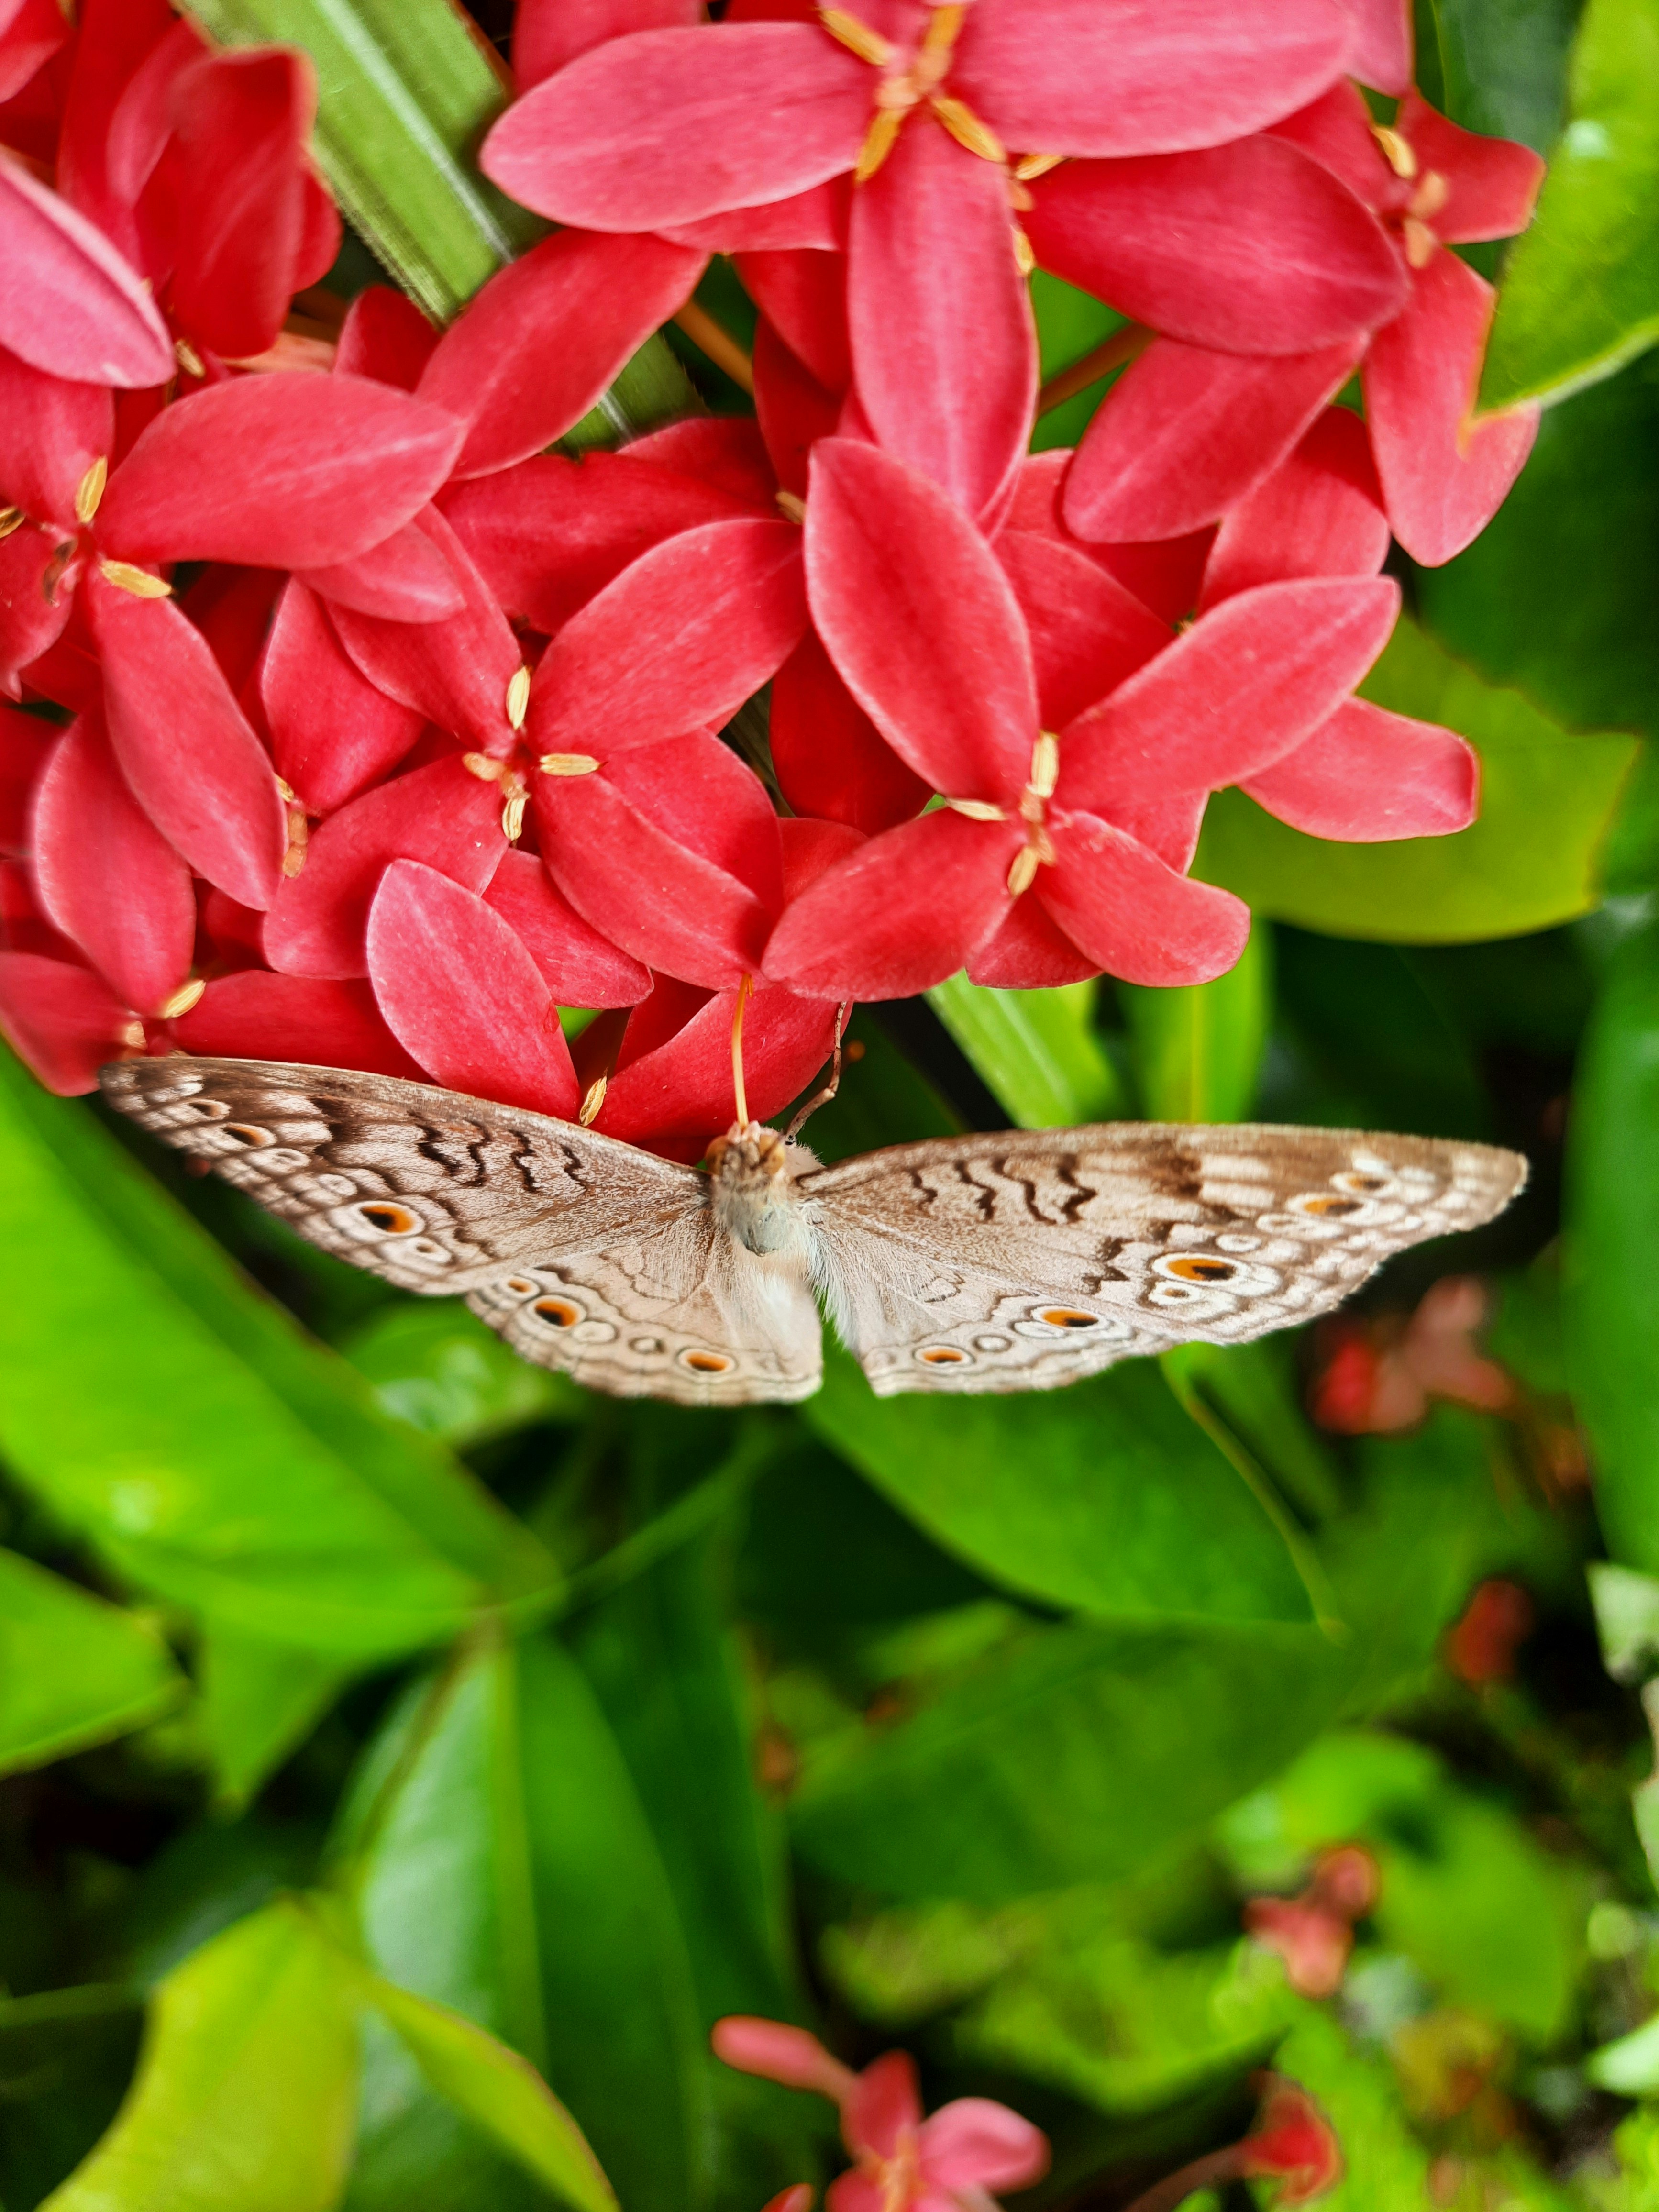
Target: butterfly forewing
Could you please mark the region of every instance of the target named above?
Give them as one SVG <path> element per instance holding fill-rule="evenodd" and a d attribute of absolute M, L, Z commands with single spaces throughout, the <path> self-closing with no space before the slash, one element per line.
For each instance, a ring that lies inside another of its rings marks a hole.
<path fill-rule="evenodd" d="M 1234 1343 L 1309 1319 L 1336 1304 L 1395 1251 L 1492 1218 L 1522 1184 L 1527 1168 L 1519 1155 L 1474 1144 L 1293 1127 L 1120 1124 L 933 1139 L 855 1158 L 800 1179 L 817 1218 L 828 1302 L 876 1390 L 997 1391 L 1056 1386 L 1128 1357 L 1188 1340 Z"/>

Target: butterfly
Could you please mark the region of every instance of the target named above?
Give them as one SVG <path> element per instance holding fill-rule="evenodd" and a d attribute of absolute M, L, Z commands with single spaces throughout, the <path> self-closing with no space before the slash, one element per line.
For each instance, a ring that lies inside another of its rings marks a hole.
<path fill-rule="evenodd" d="M 1401 1249 L 1491 1219 L 1523 1185 L 1527 1163 L 1516 1153 L 1474 1143 L 1290 1127 L 1131 1123 L 933 1138 L 822 1166 L 809 1149 L 750 1121 L 712 1144 L 704 1173 L 569 1122 L 380 1074 L 179 1054 L 114 1064 L 100 1078 L 110 1103 L 165 1142 L 198 1158 L 325 1250 L 420 1294 L 458 1294 L 520 1355 L 600 1391 L 708 1406 L 804 1399 L 822 1379 L 821 1328 L 815 1291 L 876 1392 L 1045 1389 L 1188 1340 L 1237 1343 L 1328 1311 Z"/>

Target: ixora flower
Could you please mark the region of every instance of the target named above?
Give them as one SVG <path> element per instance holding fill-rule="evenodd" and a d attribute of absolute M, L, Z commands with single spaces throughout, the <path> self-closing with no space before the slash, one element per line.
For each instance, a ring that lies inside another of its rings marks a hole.
<path fill-rule="evenodd" d="M 841 2112 L 843 2141 L 857 2165 L 830 2185 L 826 2199 L 828 2212 L 972 2212 L 986 2203 L 988 2191 L 1028 2187 L 1048 2169 L 1049 2147 L 1042 2133 L 1006 2106 L 981 2098 L 960 2098 L 925 2118 L 914 2061 L 906 2051 L 889 2052 L 859 2074 L 844 2066 L 805 2029 L 749 2016 L 731 2016 L 716 2023 L 710 2039 L 717 2056 L 734 2068 L 830 2098 Z M 801 2203 L 797 2192 L 786 2191 L 775 2207 Z"/>
<path fill-rule="evenodd" d="M 1263 2096 L 1255 2128 L 1241 2141 L 1202 2156 L 1148 2189 L 1125 2212 L 1173 2212 L 1196 2191 L 1253 2179 L 1277 2183 L 1277 2204 L 1291 2208 L 1310 2203 L 1333 2189 L 1344 2176 L 1344 2163 L 1337 2135 L 1315 2101 L 1295 2082 L 1272 2074 L 1262 2076 Z"/>
<path fill-rule="evenodd" d="M 1256 1942 L 1283 1958 L 1290 1986 L 1298 1994 L 1313 1999 L 1331 1996 L 1340 1986 L 1353 1942 L 1353 1923 L 1372 1910 L 1380 1891 L 1380 1875 L 1376 1862 L 1362 1846 L 1350 1843 L 1321 1853 L 1307 1887 L 1295 1898 L 1263 1895 L 1248 1900 L 1244 1915 L 1245 1925 Z"/>
<path fill-rule="evenodd" d="M 1305 103 L 1336 78 L 1352 40 L 1351 26 L 1334 0 L 1283 0 L 1268 12 L 1238 0 L 1177 0 L 1152 11 L 1134 0 L 973 0 L 972 5 L 880 0 L 861 10 L 781 0 L 740 0 L 720 25 L 669 24 L 655 4 L 623 17 L 640 27 L 581 52 L 532 88 L 493 129 L 481 157 L 487 174 L 538 212 L 594 230 L 665 231 L 724 246 L 840 244 L 814 192 L 851 173 L 848 315 L 859 398 L 878 441 L 930 473 L 973 513 L 982 510 L 1019 463 L 1035 386 L 1035 349 L 1013 220 L 1024 156 L 1144 157 L 1221 144 Z M 801 229 L 753 228 L 737 211 L 777 208 L 799 204 Z"/>

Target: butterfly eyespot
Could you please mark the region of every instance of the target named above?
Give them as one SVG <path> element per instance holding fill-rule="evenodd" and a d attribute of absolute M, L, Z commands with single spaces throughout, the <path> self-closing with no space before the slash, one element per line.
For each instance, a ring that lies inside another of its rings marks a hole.
<path fill-rule="evenodd" d="M 205 1098 L 196 1098 L 175 1107 L 171 1118 L 177 1123 L 222 1121 L 228 1116 L 230 1109 L 224 1102 Z"/>
<path fill-rule="evenodd" d="M 527 1297 L 535 1294 L 542 1286 L 532 1279 L 515 1276 L 506 1279 L 502 1287 L 509 1293 L 519 1297 Z"/>
<path fill-rule="evenodd" d="M 1068 1329 L 1092 1328 L 1098 1326 L 1098 1316 L 1090 1312 L 1066 1307 L 1051 1307 L 1039 1310 L 1036 1317 L 1050 1327 Z"/>
<path fill-rule="evenodd" d="M 641 1336 L 630 1340 L 630 1350 L 643 1356 L 660 1355 L 665 1348 L 662 1340 L 653 1336 Z"/>
<path fill-rule="evenodd" d="M 1181 1282 L 1202 1285 L 1223 1284 L 1231 1280 L 1240 1271 L 1238 1262 L 1217 1255 L 1200 1254 L 1189 1254 L 1164 1257 L 1155 1263 L 1158 1272 Z"/>
<path fill-rule="evenodd" d="M 949 1365 L 972 1363 L 967 1352 L 957 1347 L 939 1346 L 919 1349 L 916 1357 L 921 1363 L 933 1365 Z"/>
<path fill-rule="evenodd" d="M 1290 1207 L 1297 1212 L 1319 1218 L 1343 1218 L 1363 1211 L 1363 1200 L 1350 1197 L 1334 1197 L 1322 1194 L 1297 1196 L 1289 1201 Z"/>
<path fill-rule="evenodd" d="M 562 1328 L 574 1327 L 584 1318 L 582 1309 L 567 1298 L 549 1296 L 538 1298 L 532 1309 L 536 1315 L 553 1326 Z"/>
<path fill-rule="evenodd" d="M 384 1236 L 400 1237 L 413 1235 L 422 1227 L 421 1220 L 410 1208 L 390 1201 L 370 1200 L 362 1202 L 352 1210 L 367 1224 Z"/>
<path fill-rule="evenodd" d="M 222 1126 L 222 1133 L 239 1146 L 250 1148 L 264 1148 L 274 1145 L 276 1139 L 271 1132 L 256 1125 L 227 1121 Z"/>
<path fill-rule="evenodd" d="M 686 1350 L 680 1354 L 680 1364 L 694 1372 L 709 1374 L 722 1374 L 731 1370 L 735 1364 L 729 1357 L 714 1352 L 697 1350 Z"/>
<path fill-rule="evenodd" d="M 1340 1191 L 1362 1197 L 1374 1196 L 1388 1188 L 1390 1178 L 1383 1175 L 1353 1171 L 1343 1171 L 1331 1176 L 1332 1185 Z"/>

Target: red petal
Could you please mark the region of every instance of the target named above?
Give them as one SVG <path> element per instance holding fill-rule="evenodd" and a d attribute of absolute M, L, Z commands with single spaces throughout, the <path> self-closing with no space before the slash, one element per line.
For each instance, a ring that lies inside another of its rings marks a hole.
<path fill-rule="evenodd" d="M 781 487 L 801 498 L 805 494 L 811 450 L 819 439 L 835 434 L 842 407 L 837 398 L 822 386 L 764 319 L 757 326 L 752 361 L 757 417 Z"/>
<path fill-rule="evenodd" d="M 1060 742 L 1061 804 L 1116 817 L 1120 805 L 1162 799 L 1173 793 L 1218 788 L 1267 768 L 1320 726 L 1369 668 L 1389 635 L 1399 608 L 1399 589 L 1391 579 L 1300 580 L 1262 586 L 1222 603 L 1115 694 L 1065 731 Z"/>
<path fill-rule="evenodd" d="M 340 217 L 325 187 L 308 163 L 301 170 L 302 213 L 301 233 L 291 274 L 295 293 L 322 283 L 339 254 L 343 234 Z"/>
<path fill-rule="evenodd" d="M 1389 532 L 1363 422 L 1348 410 L 1334 406 L 1319 416 L 1294 453 L 1230 512 L 1224 520 L 1205 571 L 1200 611 L 1255 585 L 1301 576 L 1375 574 L 1389 550 Z"/>
<path fill-rule="evenodd" d="M 757 779 L 716 739 L 700 734 L 620 752 L 604 773 L 570 778 L 538 778 L 535 795 L 538 832 L 547 867 L 562 893 L 594 927 L 646 965 L 707 988 L 723 989 L 757 969 L 771 923 L 781 906 L 781 854 L 776 820 Z"/>
<path fill-rule="evenodd" d="M 100 541 L 126 560 L 220 559 L 276 568 L 307 568 L 352 559 L 412 519 L 445 480 L 461 441 L 464 426 L 440 410 L 369 380 L 295 372 L 234 378 L 169 406 L 145 430 L 111 480 L 98 520 Z"/>
<path fill-rule="evenodd" d="M 0 1032 L 45 1086 L 63 1097 L 95 1091 L 99 1067 L 120 1055 L 131 1017 L 101 980 L 88 969 L 29 951 L 0 951 Z"/>
<path fill-rule="evenodd" d="M 674 1036 L 715 994 L 710 990 L 665 975 L 655 976 L 650 995 L 632 1011 L 625 1027 L 617 1063 L 618 1071 L 659 1048 Z"/>
<path fill-rule="evenodd" d="M 249 969 L 210 982 L 198 1005 L 172 1024 L 173 1036 L 187 1052 L 198 1054 L 292 1062 L 312 1066 L 357 1070 L 419 1081 L 428 1073 L 407 1053 L 386 1025 L 368 984 L 279 975 Z"/>
<path fill-rule="evenodd" d="M 318 599 L 296 579 L 287 585 L 268 641 L 259 678 L 276 769 L 312 815 L 327 816 L 394 767 L 416 741 L 424 723 L 421 713 L 390 698 L 364 677 L 342 648 Z"/>
<path fill-rule="evenodd" d="M 556 1000 L 568 1006 L 611 1008 L 637 1004 L 653 989 L 650 970 L 620 950 L 578 914 L 552 882 L 538 857 L 514 849 L 503 857 L 484 896 L 487 903 L 503 916 L 535 961 Z"/>
<path fill-rule="evenodd" d="M 307 55 L 270 47 L 204 57 L 173 83 L 171 103 L 175 137 L 171 153 L 193 188 L 180 193 L 170 304 L 177 322 L 199 343 L 228 359 L 259 354 L 273 344 L 287 314 L 304 239 L 307 210 L 304 152 L 316 104 L 315 73 Z"/>
<path fill-rule="evenodd" d="M 975 2188 L 996 2191 L 1022 2188 L 1042 2178 L 1049 2166 L 1049 2145 L 1043 2133 L 1011 2108 L 988 2099 L 966 2096 L 947 2104 L 931 2115 L 920 2127 L 917 2138 L 922 2172 L 931 2185 L 946 2191 Z"/>
<path fill-rule="evenodd" d="M 161 70 L 164 97 L 159 113 L 134 128 L 144 78 L 156 75 L 159 48 L 171 46 L 185 63 L 205 49 L 203 39 L 182 26 L 166 0 L 84 0 L 76 11 L 79 33 L 67 88 L 58 156 L 58 188 L 129 256 L 137 258 L 139 241 L 134 204 L 161 150 L 166 125 L 164 99 L 168 72 Z"/>
<path fill-rule="evenodd" d="M 265 955 L 274 967 L 287 973 L 343 978 L 363 975 L 368 971 L 364 935 L 371 899 L 386 868 L 399 858 L 414 859 L 441 872 L 469 890 L 483 891 L 507 848 L 501 825 L 501 801 L 499 786 L 471 776 L 457 760 L 444 759 L 363 793 L 324 822 L 312 836 L 304 868 L 298 877 L 286 881 L 265 922 Z"/>
<path fill-rule="evenodd" d="M 1025 616 L 1035 668 L 1042 727 L 1056 732 L 1112 690 L 1171 642 L 1172 632 L 1125 587 L 1084 553 L 1040 535 L 1005 530 L 996 540 L 996 551 Z"/>
<path fill-rule="evenodd" d="M 1012 223 L 1003 171 L 967 151 L 930 120 L 916 118 L 904 130 L 887 161 L 854 196 L 850 240 L 848 312 L 858 396 L 880 444 L 925 471 L 973 515 L 986 508 L 1026 447 L 1036 392 L 1036 350 L 1025 283 L 1014 258 Z"/>
<path fill-rule="evenodd" d="M 861 2160 L 866 2152 L 884 2160 L 895 2158 L 905 2137 L 918 2129 L 923 2112 L 915 2060 L 905 2051 L 894 2051 L 878 2058 L 858 2076 L 855 2087 L 842 2109 L 842 2130 L 848 2148 Z"/>
<path fill-rule="evenodd" d="M 152 823 L 127 788 L 100 726 L 90 716 L 77 722 L 60 738 L 37 788 L 33 814 L 33 876 L 42 907 L 52 923 L 73 941 L 127 1006 L 154 1013 L 190 974 L 198 912 L 190 871 Z"/>
<path fill-rule="evenodd" d="M 1232 895 L 1178 874 L 1133 838 L 1108 823 L 1079 813 L 1051 830 L 1058 857 L 1054 866 L 1038 871 L 1037 893 L 1054 920 L 1103 969 L 1127 981 L 1162 987 L 1211 981 L 1236 964 L 1249 933 L 1249 909 Z"/>
<path fill-rule="evenodd" d="M 676 242 L 710 252 L 729 253 L 801 250 L 844 251 L 847 246 L 851 203 L 850 179 L 838 174 L 829 181 L 764 204 L 736 208 L 687 223 L 663 226 L 663 234 Z"/>
<path fill-rule="evenodd" d="M 841 392 L 851 380 L 852 369 L 847 306 L 847 264 L 843 255 L 799 249 L 787 252 L 749 252 L 734 256 L 738 274 L 763 314 L 821 386 L 832 392 Z"/>
<path fill-rule="evenodd" d="M 366 930 L 369 972 L 378 1005 L 397 1037 L 435 1080 L 449 1089 L 565 1119 L 574 1118 L 579 1103 L 575 1078 L 552 994 L 527 950 L 501 915 L 481 898 L 429 867 L 402 859 L 387 868 L 374 898 Z"/>
<path fill-rule="evenodd" d="M 787 23 L 702 27 L 641 33 L 591 52 L 520 100 L 490 131 L 480 158 L 484 173 L 520 203 L 559 221 L 607 231 L 649 230 L 800 192 L 851 167 L 867 125 L 872 86 L 867 66 L 813 26 Z"/>
<path fill-rule="evenodd" d="M 806 624 L 799 530 L 789 523 L 733 519 L 684 532 L 642 556 L 574 617 L 555 639 L 536 672 L 529 716 L 531 739 L 539 750 L 611 750 L 724 720 L 774 672 L 798 641 Z"/>
<path fill-rule="evenodd" d="M 832 866 L 849 856 L 864 841 L 864 833 L 848 824 L 836 821 L 799 818 L 780 819 L 778 825 L 783 859 L 782 896 L 786 902 L 798 897 Z"/>
<path fill-rule="evenodd" d="M 734 1109 L 731 1043 L 736 988 L 713 998 L 657 1050 L 629 1060 L 611 1079 L 596 1125 L 603 1133 L 681 1158 L 699 1158 L 711 1139 L 732 1122 Z M 835 1004 L 763 984 L 745 1006 L 743 1043 L 746 1097 L 751 1116 L 766 1121 L 799 1096 L 831 1054 L 836 1013 Z"/>
<path fill-rule="evenodd" d="M 1115 817 L 1117 824 L 1177 872 L 1186 873 L 1195 854 L 1209 796 L 1207 792 L 1163 794 L 1123 805 Z"/>
<path fill-rule="evenodd" d="M 266 908 L 276 893 L 288 840 L 287 816 L 269 758 L 236 702 L 206 641 L 170 601 L 142 599 L 112 586 L 94 572 L 82 586 L 104 673 L 108 734 L 127 782 L 157 829 L 194 869 L 246 906 Z"/>
<path fill-rule="evenodd" d="M 1545 162 L 1531 148 L 1504 138 L 1484 136 L 1462 129 L 1436 111 L 1413 88 L 1401 102 L 1395 126 L 1417 155 L 1420 171 L 1440 175 L 1449 189 L 1445 203 L 1430 219 L 1437 236 L 1448 243 L 1511 237 L 1528 227 L 1545 173 Z"/>
<path fill-rule="evenodd" d="M 1413 559 L 1431 568 L 1447 562 L 1477 537 L 1502 503 L 1530 452 L 1540 420 L 1535 405 L 1472 422 L 1471 417 L 1495 296 L 1492 288 L 1455 255 L 1443 250 L 1417 275 L 1407 309 L 1376 336 L 1364 368 L 1364 386 L 1372 448 L 1394 534 Z"/>
<path fill-rule="evenodd" d="M 940 810 L 878 836 L 821 878 L 787 910 L 766 949 L 766 974 L 805 992 L 836 998 L 882 999 L 908 996 L 941 981 L 963 966 L 1002 924 L 1011 903 L 1006 878 L 1025 836 L 1021 823 L 986 823 Z"/>
<path fill-rule="evenodd" d="M 748 418 L 702 418 L 677 422 L 629 444 L 628 459 L 647 460 L 696 476 L 709 488 L 720 490 L 769 518 L 775 514 L 775 479 L 757 424 Z"/>
<path fill-rule="evenodd" d="M 576 460 L 550 455 L 532 459 L 509 470 L 445 490 L 441 511 L 504 611 L 538 630 L 551 635 L 642 553 L 684 531 L 747 512 L 747 503 L 692 475 L 638 457 L 633 449 L 623 454 L 595 453 Z"/>
<path fill-rule="evenodd" d="M 460 612 L 466 604 L 465 593 L 445 554 L 417 520 L 405 525 L 355 560 L 300 572 L 313 589 L 334 603 L 363 614 L 396 622 L 418 623 L 440 622 Z"/>
<path fill-rule="evenodd" d="M 1332 346 L 1304 355 L 1254 360 L 1158 339 L 1130 367 L 1091 423 L 1066 483 L 1063 518 L 1079 536 L 1108 542 L 1177 537 L 1211 522 L 1261 480 L 1295 445 L 1316 416 L 1346 381 L 1359 357 L 1358 345 Z"/>
<path fill-rule="evenodd" d="M 507 714 L 507 688 L 522 663 L 522 650 L 490 592 L 441 514 L 435 508 L 426 511 L 414 526 L 436 548 L 465 599 L 462 611 L 441 622 L 384 621 L 336 603 L 331 613 L 339 641 L 365 676 L 387 695 L 482 750 L 504 754 L 514 737 Z"/>
<path fill-rule="evenodd" d="M 1345 78 L 1314 102 L 1272 125 L 1271 136 L 1296 146 L 1339 178 L 1362 203 L 1375 210 L 1398 213 L 1415 189 L 1409 181 L 1397 177 L 1383 156 L 1372 129 L 1370 111 L 1358 86 Z"/>
<path fill-rule="evenodd" d="M 56 725 L 9 706 L 0 705 L 0 856 L 21 857 L 29 851 L 27 817 L 32 791 L 58 734 Z"/>
<path fill-rule="evenodd" d="M 843 684 L 815 634 L 809 632 L 773 679 L 769 736 L 774 765 L 784 797 L 797 813 L 853 825 L 869 834 L 893 826 L 919 813 L 931 789 L 884 741 Z"/>
<path fill-rule="evenodd" d="M 1413 58 L 1412 0 L 1340 0 L 1353 26 L 1346 66 L 1352 75 L 1376 90 L 1395 96 L 1406 93 L 1411 82 Z"/>
<path fill-rule="evenodd" d="M 79 709 L 84 691 L 94 701 L 98 694 L 98 670 L 92 661 L 74 667 L 74 696 L 66 696 L 37 665 L 65 630 L 76 599 L 72 578 L 60 574 L 59 534 L 24 525 L 0 540 L 0 689 L 18 696 L 18 671 L 29 668 L 31 685 L 46 696 Z M 59 653 L 66 677 L 71 674 L 70 653 Z"/>
<path fill-rule="evenodd" d="M 805 536 L 809 588 L 815 625 L 848 687 L 891 745 L 933 787 L 955 797 L 1000 801 L 1018 795 L 1026 780 L 1039 720 L 1030 647 L 1018 602 L 994 556 L 963 511 L 921 472 L 871 447 L 836 438 L 821 442 L 814 453 Z"/>
<path fill-rule="evenodd" d="M 1171 539 L 1113 544 L 1091 544 L 1076 536 L 1060 517 L 1059 501 L 1073 456 L 1068 449 L 1051 449 L 1026 458 L 1002 530 L 1034 532 L 1080 552 L 1096 562 L 1163 621 L 1172 624 L 1193 609 L 1214 534 L 1206 528 Z"/>
<path fill-rule="evenodd" d="M 389 286 L 371 285 L 357 295 L 348 309 L 337 344 L 334 372 L 372 379 L 413 393 L 439 341 L 439 335 L 412 299 Z"/>
<path fill-rule="evenodd" d="M 3 31 L 0 33 L 0 101 L 11 101 L 52 56 L 61 49 L 71 36 L 70 28 L 53 0 L 11 0 Z"/>
<path fill-rule="evenodd" d="M 201 572 L 179 602 L 188 619 L 204 636 L 234 694 L 245 704 L 245 690 L 257 667 L 274 617 L 283 580 L 271 570 L 213 564 Z"/>
<path fill-rule="evenodd" d="M 1347 26 L 1328 0 L 1275 0 L 1268 9 L 1249 0 L 980 0 L 968 15 L 953 61 L 950 87 L 989 122 L 1009 146 L 1073 155 L 1119 155 L 1173 151 L 1236 138 L 1312 98 L 1340 72 L 1348 41 Z"/>
<path fill-rule="evenodd" d="M 76 492 L 94 461 L 111 456 L 114 443 L 114 415 L 110 392 L 106 386 L 66 381 L 30 366 L 14 354 L 0 349 L 0 480 L 8 503 L 20 507 L 33 519 L 74 533 L 79 527 L 75 505 Z"/>
<path fill-rule="evenodd" d="M 1053 988 L 1089 979 L 1099 972 L 1099 963 L 1074 945 L 1036 897 L 1022 896 L 1013 902 L 1005 923 L 968 962 L 969 980 L 990 988 L 1025 989 Z"/>
<path fill-rule="evenodd" d="M 1407 274 L 1396 249 L 1376 218 L 1319 162 L 1281 139 L 1263 136 L 1194 153 L 1121 162 L 1066 164 L 1040 184 L 1026 226 L 1040 264 L 1170 338 L 1249 354 L 1298 354 L 1356 337 L 1398 311 L 1406 298 Z"/>
<path fill-rule="evenodd" d="M 441 339 L 421 380 L 419 396 L 464 421 L 469 428 L 454 473 L 464 477 L 486 474 L 539 452 L 586 414 L 639 346 L 684 303 L 698 280 L 705 256 L 650 236 L 612 237 L 567 231 L 546 240 L 490 279 Z"/>
<path fill-rule="evenodd" d="M 35 367 L 73 380 L 131 387 L 165 383 L 176 371 L 171 341 L 147 289 L 134 271 L 88 219 L 37 181 L 15 161 L 0 158 L 0 342 Z"/>
<path fill-rule="evenodd" d="M 1447 729 L 1394 714 L 1362 700 L 1349 700 L 1303 744 L 1243 787 L 1270 813 L 1312 836 L 1354 842 L 1371 842 L 1449 834 L 1467 827 L 1478 811 L 1479 759 L 1463 739 Z"/>
<path fill-rule="evenodd" d="M 701 0 L 519 0 L 513 23 L 512 62 L 514 79 L 521 93 L 558 71 L 580 55 L 613 39 L 641 30 L 688 25 L 702 21 Z"/>

